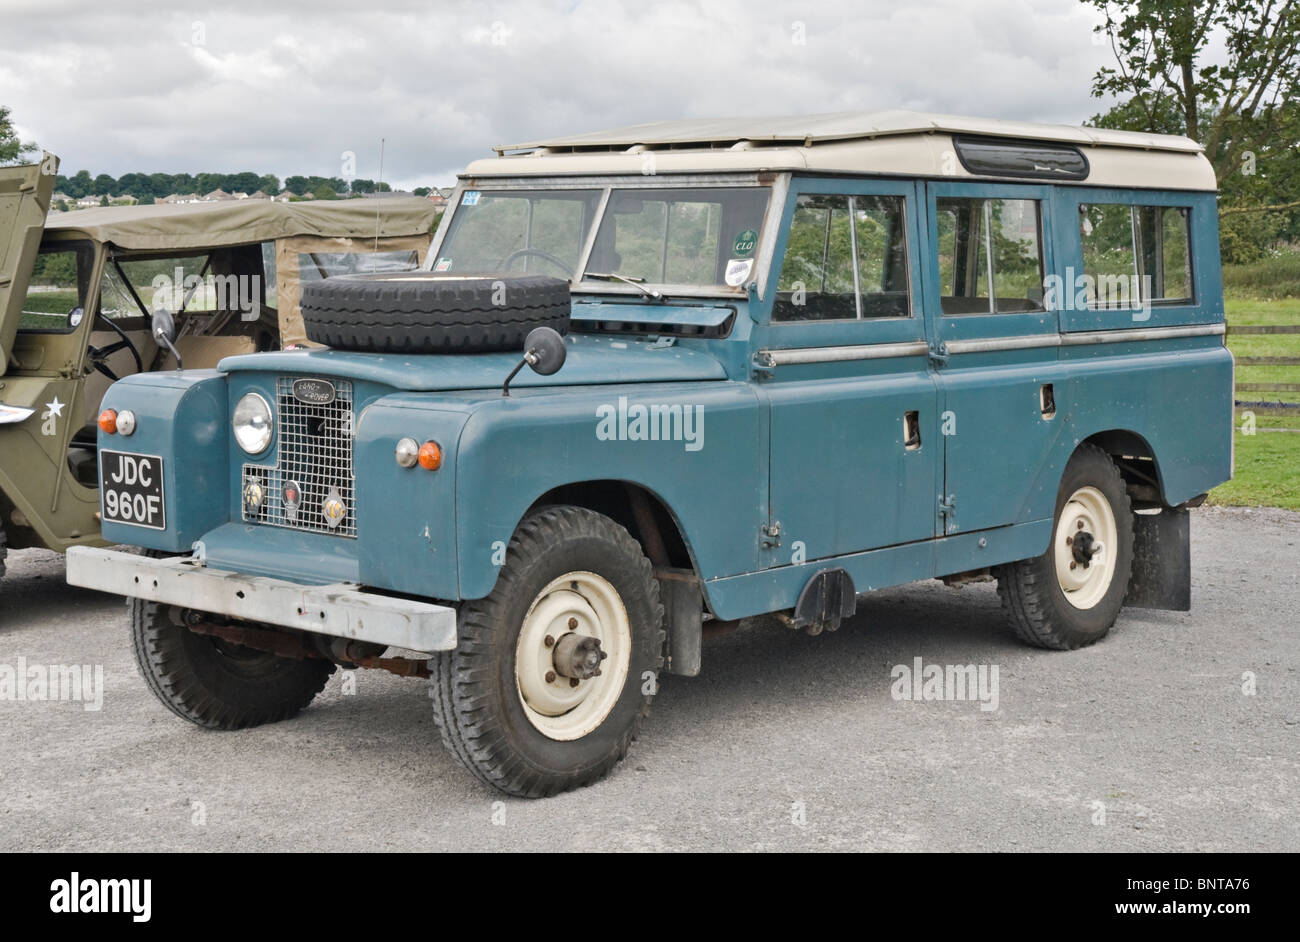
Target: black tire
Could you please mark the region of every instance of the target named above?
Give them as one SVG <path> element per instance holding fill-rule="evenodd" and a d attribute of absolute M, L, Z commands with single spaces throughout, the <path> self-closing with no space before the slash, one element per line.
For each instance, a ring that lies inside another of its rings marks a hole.
<path fill-rule="evenodd" d="M 7 544 L 7 538 L 3 526 L 0 526 L 0 580 L 4 577 L 6 570 Z"/>
<path fill-rule="evenodd" d="M 435 655 L 431 663 L 430 696 L 444 745 L 481 781 L 508 795 L 535 798 L 587 785 L 605 776 L 625 755 L 647 713 L 656 690 L 664 645 L 664 612 L 650 562 L 627 530 L 607 517 L 581 507 L 553 506 L 534 512 L 521 523 L 509 545 L 495 588 L 487 598 L 463 603 L 459 614 L 457 649 Z M 595 573 L 615 588 L 627 613 L 631 637 L 626 678 L 616 700 L 599 726 L 579 738 L 563 740 L 548 737 L 529 719 L 516 678 L 516 650 L 525 615 L 543 590 L 556 580 L 579 571 Z"/>
<path fill-rule="evenodd" d="M 548 326 L 563 334 L 568 330 L 571 307 L 568 281 L 544 276 L 500 277 L 456 277 L 415 270 L 411 272 L 337 276 L 303 286 L 301 310 L 308 339 L 333 348 L 356 351 L 418 353 L 466 353 L 500 351 L 521 351 L 527 334 L 536 327 Z"/>
<path fill-rule="evenodd" d="M 133 653 L 141 675 L 158 700 L 178 716 L 207 729 L 235 730 L 279 721 L 294 716 L 314 699 L 335 669 L 334 663 L 321 659 L 296 660 L 233 645 L 191 631 L 180 623 L 177 608 L 133 598 L 129 600 Z"/>
<path fill-rule="evenodd" d="M 1072 650 L 1095 643 L 1106 636 L 1116 621 L 1127 590 L 1133 555 L 1133 521 L 1129 497 L 1119 471 L 1106 453 L 1093 445 L 1081 445 L 1068 462 L 1058 490 L 1051 543 L 1042 556 L 998 567 L 997 578 L 1002 607 L 1017 636 L 1028 645 L 1057 650 Z M 1068 600 L 1057 573 L 1056 545 L 1062 513 L 1072 495 L 1084 487 L 1094 488 L 1104 496 L 1114 518 L 1118 539 L 1118 552 L 1108 588 L 1095 604 L 1087 608 L 1078 608 Z"/>

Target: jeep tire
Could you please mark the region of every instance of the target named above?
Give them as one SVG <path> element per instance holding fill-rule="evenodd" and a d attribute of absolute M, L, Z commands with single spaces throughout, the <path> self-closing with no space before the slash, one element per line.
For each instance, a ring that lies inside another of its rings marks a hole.
<path fill-rule="evenodd" d="M 495 587 L 486 598 L 464 603 L 459 611 L 457 648 L 434 656 L 429 690 L 443 743 L 478 779 L 511 796 L 541 797 L 590 784 L 605 776 L 625 755 L 648 711 L 658 683 L 665 637 L 664 612 L 650 562 L 627 530 L 607 517 L 582 507 L 552 506 L 534 512 L 521 523 L 509 544 Z M 593 665 L 600 665 L 595 676 L 583 676 Z"/>
<path fill-rule="evenodd" d="M 571 307 L 568 281 L 546 276 L 497 277 L 461 277 L 419 271 L 337 276 L 303 286 L 301 311 L 308 339 L 336 349 L 369 352 L 430 353 L 521 352 L 527 334 L 536 327 L 547 326 L 566 334 Z"/>
<path fill-rule="evenodd" d="M 1044 555 L 999 567 L 996 575 L 1003 608 L 1018 638 L 1031 645 L 1058 650 L 1071 650 L 1097 642 L 1109 632 L 1117 618 L 1127 591 L 1133 555 L 1133 523 L 1130 501 L 1118 470 L 1105 451 L 1091 445 L 1080 446 L 1067 464 L 1058 490 L 1051 543 Z"/>
<path fill-rule="evenodd" d="M 155 696 L 176 715 L 208 729 L 234 730 L 288 719 L 307 706 L 321 690 L 336 667 L 331 661 L 320 659 L 295 660 L 239 646 L 189 630 L 180 620 L 181 609 L 134 598 L 129 600 L 133 652 L 140 673 Z"/>

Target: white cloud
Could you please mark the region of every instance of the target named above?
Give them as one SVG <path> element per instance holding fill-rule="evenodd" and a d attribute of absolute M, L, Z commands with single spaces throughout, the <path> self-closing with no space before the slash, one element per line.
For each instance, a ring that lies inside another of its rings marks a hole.
<path fill-rule="evenodd" d="M 895 107 L 1076 123 L 1102 109 L 1089 95 L 1091 76 L 1110 54 L 1092 41 L 1090 13 L 1074 0 L 998 0 L 901 4 L 869 0 L 804 3 L 720 0 L 609 3 L 507 0 L 489 5 L 388 0 L 372 9 L 350 2 L 232 3 L 220 8 L 158 11 L 149 4 L 8 0 L 0 32 L 0 102 L 10 106 L 24 136 L 61 155 L 65 172 L 240 171 L 339 175 L 343 151 L 356 152 L 359 176 L 378 176 L 379 139 L 386 138 L 386 178 L 400 185 L 450 181 L 458 168 L 500 144 L 653 120 L 733 114 L 784 114 Z"/>

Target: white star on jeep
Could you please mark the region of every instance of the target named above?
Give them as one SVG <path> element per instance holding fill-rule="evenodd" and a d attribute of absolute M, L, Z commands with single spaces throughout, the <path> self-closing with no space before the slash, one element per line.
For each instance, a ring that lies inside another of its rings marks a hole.
<path fill-rule="evenodd" d="M 47 417 L 62 416 L 62 410 L 65 404 L 60 402 L 56 395 L 52 401 L 46 404 L 48 410 Z"/>

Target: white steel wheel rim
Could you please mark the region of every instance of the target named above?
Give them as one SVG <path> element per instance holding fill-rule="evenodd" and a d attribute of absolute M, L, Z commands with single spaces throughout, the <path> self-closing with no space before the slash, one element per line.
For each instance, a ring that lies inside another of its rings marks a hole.
<path fill-rule="evenodd" d="M 1054 536 L 1053 553 L 1058 583 L 1067 601 L 1075 608 L 1085 610 L 1095 607 L 1109 591 L 1115 573 L 1118 542 L 1118 529 L 1113 511 L 1107 497 L 1095 487 L 1087 486 L 1077 489 L 1062 508 Z M 1093 553 L 1086 565 L 1075 557 L 1075 542 L 1084 532 L 1091 537 Z"/>
<path fill-rule="evenodd" d="M 537 595 L 524 617 L 516 645 L 515 672 L 518 693 L 525 715 L 536 729 L 549 738 L 562 741 L 578 740 L 602 725 L 622 694 L 629 669 L 632 643 L 631 625 L 620 594 L 608 580 L 593 572 L 575 571 L 554 579 Z M 573 633 L 596 638 L 607 657 L 600 663 L 601 675 L 579 680 L 574 684 L 556 671 L 554 663 L 555 644 L 565 635 Z"/>

